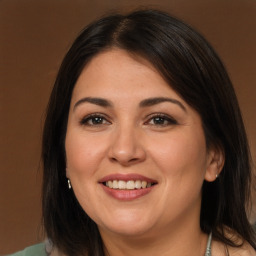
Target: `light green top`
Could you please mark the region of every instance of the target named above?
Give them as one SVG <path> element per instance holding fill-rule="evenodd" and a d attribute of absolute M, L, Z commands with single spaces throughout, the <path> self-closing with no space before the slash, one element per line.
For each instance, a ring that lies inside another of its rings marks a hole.
<path fill-rule="evenodd" d="M 38 244 L 28 247 L 22 251 L 17 252 L 13 254 L 7 256 L 47 256 L 47 254 L 45 248 L 45 244 L 43 243 L 39 243 L 41 244 Z"/>
<path fill-rule="evenodd" d="M 22 251 L 9 255 L 6 256 L 47 256 L 46 247 L 45 243 L 41 243 L 36 245 L 35 245 L 27 248 Z M 206 253 L 205 251 L 205 256 L 211 256 L 211 247 L 212 235 L 210 232 L 207 244 Z"/>

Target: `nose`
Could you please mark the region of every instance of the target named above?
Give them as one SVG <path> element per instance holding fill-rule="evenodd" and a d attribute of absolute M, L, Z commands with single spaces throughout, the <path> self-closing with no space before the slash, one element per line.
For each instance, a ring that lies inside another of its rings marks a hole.
<path fill-rule="evenodd" d="M 146 158 L 146 153 L 143 144 L 142 138 L 138 133 L 134 127 L 129 127 L 125 127 L 116 129 L 113 135 L 111 143 L 108 154 L 109 158 L 112 162 L 117 162 L 122 165 L 125 166 L 129 166 L 144 161 Z"/>

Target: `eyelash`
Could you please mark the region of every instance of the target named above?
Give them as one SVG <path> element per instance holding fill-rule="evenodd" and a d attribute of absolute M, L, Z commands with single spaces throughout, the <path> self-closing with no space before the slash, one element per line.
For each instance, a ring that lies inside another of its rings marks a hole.
<path fill-rule="evenodd" d="M 161 113 L 156 113 L 152 114 L 148 116 L 147 117 L 148 121 L 145 122 L 145 124 L 147 124 L 155 126 L 165 127 L 171 125 L 176 125 L 179 123 L 176 120 L 168 115 Z M 161 122 L 165 122 L 166 123 L 161 123 L 155 124 L 157 123 L 151 124 L 150 123 L 151 121 L 155 119 L 156 121 L 156 118 L 160 119 Z"/>
<path fill-rule="evenodd" d="M 161 127 L 165 127 L 171 125 L 177 125 L 178 123 L 176 120 L 168 115 L 161 113 L 154 113 L 148 116 L 147 117 L 147 121 L 143 124 Z M 111 124 L 111 122 L 107 120 L 106 116 L 102 114 L 98 113 L 93 113 L 81 119 L 80 122 L 81 125 L 90 126 L 95 126 L 106 125 Z M 152 121 L 154 122 L 154 120 L 161 123 L 149 123 Z M 96 120 L 96 123 L 92 123 L 95 122 Z"/>
<path fill-rule="evenodd" d="M 81 119 L 80 124 L 83 125 L 90 126 L 94 126 L 105 125 L 106 123 L 102 123 L 103 122 L 107 122 L 107 123 L 108 124 L 112 124 L 107 120 L 106 116 L 99 113 L 94 113 L 89 115 L 88 115 L 85 117 Z M 89 123 L 90 121 L 93 122 L 93 120 L 97 122 L 96 120 L 98 119 L 101 119 L 101 122 L 99 123 Z"/>

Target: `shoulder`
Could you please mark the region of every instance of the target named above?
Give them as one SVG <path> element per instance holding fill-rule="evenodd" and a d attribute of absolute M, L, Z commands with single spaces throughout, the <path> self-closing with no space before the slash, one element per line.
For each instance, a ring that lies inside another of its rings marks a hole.
<path fill-rule="evenodd" d="M 236 247 L 228 246 L 226 245 L 222 242 L 214 240 L 212 242 L 212 254 L 215 256 L 227 256 L 225 255 L 232 256 L 256 256 L 256 252 L 252 246 L 246 241 L 243 239 L 235 232 L 227 228 L 225 231 L 225 235 L 228 237 L 237 244 L 239 244 L 242 246 Z"/>
<path fill-rule="evenodd" d="M 232 256 L 256 256 L 256 252 L 250 244 L 245 240 L 237 233 L 233 230 L 228 228 L 226 228 L 226 235 L 237 244 L 241 244 L 242 245 L 238 247 L 234 247 L 228 246 L 229 255 Z"/>
<path fill-rule="evenodd" d="M 17 252 L 13 254 L 7 256 L 47 256 L 47 254 L 45 250 L 45 244 L 43 243 L 39 243 L 41 244 L 37 244 L 26 248 L 22 251 Z"/>
<path fill-rule="evenodd" d="M 245 242 L 244 242 L 242 246 L 238 247 L 235 247 L 227 246 L 221 242 L 217 241 L 213 241 L 212 246 L 212 255 L 217 256 L 256 256 L 256 252 L 255 251 L 249 243 Z"/>
<path fill-rule="evenodd" d="M 228 247 L 228 249 L 230 256 L 256 256 L 256 252 L 249 243 L 245 241 L 242 246 L 237 248 L 235 247 Z"/>

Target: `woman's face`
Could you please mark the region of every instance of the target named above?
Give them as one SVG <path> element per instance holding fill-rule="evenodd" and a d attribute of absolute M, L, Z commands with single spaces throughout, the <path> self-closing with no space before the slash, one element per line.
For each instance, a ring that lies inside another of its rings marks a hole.
<path fill-rule="evenodd" d="M 132 56 L 124 50 L 114 49 L 100 54 L 93 58 L 82 72 L 74 88 L 70 108 L 65 145 L 67 162 L 67 177 L 71 180 L 72 188 L 80 204 L 84 210 L 97 224 L 101 233 L 112 233 L 126 235 L 156 235 L 179 225 L 188 225 L 192 221 L 199 226 L 199 221 L 201 197 L 201 189 L 204 178 L 210 181 L 215 179 L 214 167 L 214 154 L 206 150 L 206 144 L 200 116 L 171 88 L 149 62 L 141 58 Z"/>

